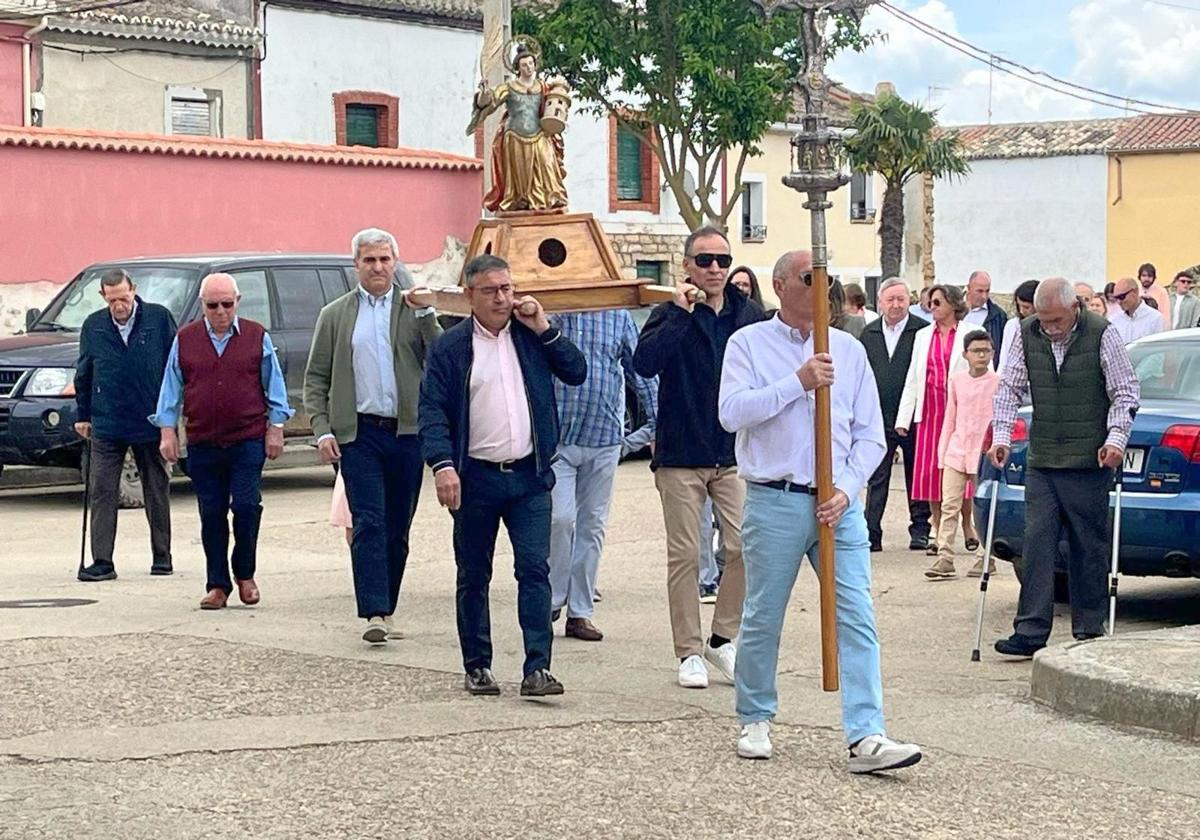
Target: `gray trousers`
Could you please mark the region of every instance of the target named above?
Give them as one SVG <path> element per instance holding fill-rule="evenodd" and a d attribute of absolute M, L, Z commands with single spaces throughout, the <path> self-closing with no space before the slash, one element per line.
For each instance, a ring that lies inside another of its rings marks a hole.
<path fill-rule="evenodd" d="M 132 450 L 140 475 L 151 538 L 152 562 L 167 564 L 171 562 L 171 528 L 169 498 L 169 477 L 157 442 L 129 443 L 93 438 L 91 444 L 89 485 L 90 503 L 91 554 L 95 563 L 112 564 L 119 502 L 119 490 L 126 451 Z"/>
<path fill-rule="evenodd" d="M 1026 468 L 1024 563 L 1017 616 L 1014 621 L 1015 632 L 1042 642 L 1049 637 L 1052 625 L 1055 563 L 1059 555 L 1060 533 L 1065 532 L 1067 565 L 1073 634 L 1103 633 L 1111 542 L 1108 496 L 1112 481 L 1112 471 L 1099 468 L 1075 469 L 1046 469 Z"/>

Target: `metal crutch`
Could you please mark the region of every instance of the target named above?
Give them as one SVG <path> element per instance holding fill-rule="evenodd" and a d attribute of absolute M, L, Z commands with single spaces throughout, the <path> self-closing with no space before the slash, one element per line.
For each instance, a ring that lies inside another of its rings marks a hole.
<path fill-rule="evenodd" d="M 998 499 L 1003 472 L 998 470 L 998 475 L 993 481 L 992 493 L 989 508 L 984 558 L 980 583 L 980 594 L 978 608 L 975 646 L 971 652 L 971 662 L 979 662 L 982 637 L 983 622 L 987 590 L 990 577 L 990 567 L 992 560 L 992 549 L 994 537 L 994 528 Z"/>
<path fill-rule="evenodd" d="M 77 575 L 85 569 L 85 558 L 87 542 L 87 533 L 89 513 L 90 491 L 90 441 L 85 439 L 82 462 L 84 462 L 83 479 L 84 487 L 83 510 L 80 556 Z"/>
<path fill-rule="evenodd" d="M 1115 501 L 1111 556 L 1111 568 L 1109 578 L 1109 605 L 1107 635 L 1111 636 L 1115 634 L 1116 604 L 1117 600 L 1119 577 L 1119 561 L 1120 547 L 1123 465 L 1120 464 L 1115 472 Z"/>

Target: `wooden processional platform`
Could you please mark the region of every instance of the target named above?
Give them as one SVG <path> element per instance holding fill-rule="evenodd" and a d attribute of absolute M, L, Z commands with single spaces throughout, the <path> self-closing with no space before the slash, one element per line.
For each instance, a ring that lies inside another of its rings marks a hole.
<path fill-rule="evenodd" d="M 506 260 L 510 264 L 517 295 L 534 295 L 547 312 L 563 312 L 635 308 L 671 299 L 672 287 L 653 285 L 646 279 L 622 279 L 618 260 L 603 229 L 590 213 L 570 214 L 529 213 L 481 220 L 477 225 L 468 248 L 466 261 L 482 254 L 493 254 Z M 436 308 L 449 314 L 466 315 L 470 313 L 460 274 L 459 286 L 438 288 Z"/>

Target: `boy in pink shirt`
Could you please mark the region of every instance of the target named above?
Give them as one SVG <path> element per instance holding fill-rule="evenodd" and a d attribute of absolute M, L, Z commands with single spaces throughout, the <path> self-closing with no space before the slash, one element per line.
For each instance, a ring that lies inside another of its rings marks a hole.
<path fill-rule="evenodd" d="M 965 494 L 974 480 L 986 431 L 992 419 L 993 398 L 1000 381 L 999 375 L 992 369 L 993 347 L 988 333 L 983 330 L 975 330 L 965 335 L 962 352 L 970 367 L 952 376 L 948 384 L 947 408 L 938 446 L 938 465 L 942 472 L 942 495 L 941 518 L 936 534 L 937 558 L 924 575 L 931 580 L 950 579 L 956 577 L 953 546 L 957 535 L 958 522 Z M 982 554 L 967 575 L 974 577 L 982 575 Z"/>

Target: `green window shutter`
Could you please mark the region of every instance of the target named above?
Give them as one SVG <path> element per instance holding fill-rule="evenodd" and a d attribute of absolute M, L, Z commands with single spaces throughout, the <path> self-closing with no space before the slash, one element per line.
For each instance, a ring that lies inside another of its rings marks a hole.
<path fill-rule="evenodd" d="M 380 110 L 377 106 L 351 104 L 346 106 L 346 145 L 359 146 L 378 147 Z"/>
<path fill-rule="evenodd" d="M 656 284 L 661 283 L 663 262 L 659 261 L 655 261 L 637 260 L 636 266 L 637 277 L 650 279 Z"/>
<path fill-rule="evenodd" d="M 625 201 L 643 201 L 642 176 L 642 145 L 636 134 L 625 126 L 619 125 L 617 135 L 617 199 Z"/>

